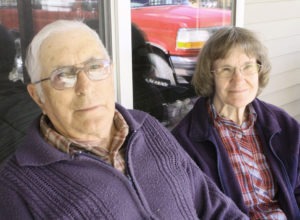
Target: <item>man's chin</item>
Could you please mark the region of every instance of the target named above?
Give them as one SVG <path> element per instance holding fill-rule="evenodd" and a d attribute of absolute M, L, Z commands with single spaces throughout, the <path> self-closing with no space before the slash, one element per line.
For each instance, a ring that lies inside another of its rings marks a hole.
<path fill-rule="evenodd" d="M 111 118 L 109 121 L 108 116 L 105 117 L 90 118 L 85 120 L 84 120 L 76 126 L 78 130 L 79 130 L 84 133 L 97 133 L 102 132 L 106 130 L 109 130 L 113 120 Z"/>

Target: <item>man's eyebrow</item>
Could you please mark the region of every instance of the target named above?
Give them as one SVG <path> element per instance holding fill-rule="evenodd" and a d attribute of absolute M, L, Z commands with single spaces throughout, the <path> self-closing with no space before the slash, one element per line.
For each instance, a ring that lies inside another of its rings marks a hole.
<path fill-rule="evenodd" d="M 104 57 L 92 57 L 90 58 L 81 64 L 84 64 L 98 60 L 110 60 L 110 58 Z"/>
<path fill-rule="evenodd" d="M 103 59 L 101 58 L 92 57 L 83 62 L 72 65 L 62 65 L 64 64 L 60 65 L 56 65 L 54 68 L 54 70 L 64 68 L 70 68 L 74 66 L 88 63 L 92 61 L 98 60 L 99 59 Z"/>
<path fill-rule="evenodd" d="M 53 71 L 65 68 L 71 68 L 74 66 L 72 65 L 58 65 L 54 67 L 52 71 L 53 73 Z"/>
<path fill-rule="evenodd" d="M 90 62 L 92 62 L 96 60 L 108 60 L 111 58 L 107 57 L 98 57 L 94 56 L 92 57 L 91 57 L 85 61 L 84 62 L 73 65 L 56 65 L 53 69 L 52 71 L 54 71 L 58 69 L 67 68 L 71 68 L 77 65 L 86 64 Z"/>

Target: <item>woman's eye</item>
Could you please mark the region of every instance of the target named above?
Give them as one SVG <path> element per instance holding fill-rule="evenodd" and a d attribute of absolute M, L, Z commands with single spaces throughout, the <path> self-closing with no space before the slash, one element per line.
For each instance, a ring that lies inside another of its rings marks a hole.
<path fill-rule="evenodd" d="M 231 72 L 232 70 L 233 69 L 229 67 L 225 67 L 220 70 L 223 72 Z"/>
<path fill-rule="evenodd" d="M 241 69 L 247 69 L 252 67 L 252 64 L 248 64 L 246 65 Z"/>

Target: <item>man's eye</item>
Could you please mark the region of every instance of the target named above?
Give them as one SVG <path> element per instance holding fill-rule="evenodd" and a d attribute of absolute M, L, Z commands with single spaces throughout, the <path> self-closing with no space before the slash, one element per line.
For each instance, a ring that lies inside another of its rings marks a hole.
<path fill-rule="evenodd" d="M 89 66 L 89 69 L 92 70 L 98 70 L 103 68 L 104 67 L 100 64 L 93 64 Z"/>
<path fill-rule="evenodd" d="M 63 70 L 59 72 L 58 77 L 61 78 L 74 78 L 74 75 L 72 71 L 64 70 Z"/>

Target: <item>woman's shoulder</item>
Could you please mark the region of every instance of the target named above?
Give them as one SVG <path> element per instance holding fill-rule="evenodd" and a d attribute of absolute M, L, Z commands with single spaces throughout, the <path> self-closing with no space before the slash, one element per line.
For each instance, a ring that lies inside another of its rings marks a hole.
<path fill-rule="evenodd" d="M 264 120 L 265 121 L 271 121 L 275 123 L 277 123 L 282 126 L 294 126 L 299 129 L 300 125 L 298 121 L 284 109 L 280 107 L 275 105 L 259 99 L 255 99 L 252 103 L 259 118 Z"/>

